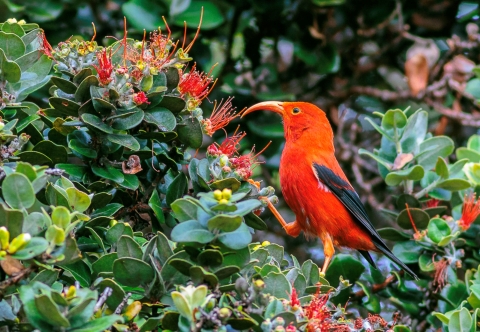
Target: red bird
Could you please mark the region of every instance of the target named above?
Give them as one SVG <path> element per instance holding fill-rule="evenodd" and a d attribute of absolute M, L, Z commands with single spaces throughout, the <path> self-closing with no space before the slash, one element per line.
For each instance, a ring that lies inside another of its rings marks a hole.
<path fill-rule="evenodd" d="M 323 241 L 325 258 L 322 272 L 325 272 L 334 254 L 334 245 L 357 249 L 371 265 L 376 267 L 368 251 L 380 251 L 414 278 L 419 279 L 412 271 L 392 253 L 373 226 L 358 195 L 344 174 L 334 154 L 333 131 L 325 113 L 313 104 L 302 102 L 278 102 L 270 101 L 256 104 L 246 110 L 241 117 L 258 110 L 269 110 L 282 115 L 286 142 L 282 155 L 280 165 L 280 180 L 285 200 L 296 215 L 296 221 L 287 224 L 270 202 L 269 207 L 290 236 L 297 237 L 303 229 L 307 238 L 319 237 Z"/>

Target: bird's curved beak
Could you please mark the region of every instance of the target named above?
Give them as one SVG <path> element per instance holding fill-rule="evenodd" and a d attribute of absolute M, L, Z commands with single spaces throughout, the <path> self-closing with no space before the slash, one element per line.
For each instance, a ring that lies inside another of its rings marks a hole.
<path fill-rule="evenodd" d="M 279 114 L 283 116 L 285 111 L 284 110 L 283 104 L 282 102 L 272 101 L 266 101 L 268 102 L 264 102 L 258 103 L 250 107 L 243 112 L 241 116 L 242 117 L 252 112 L 259 110 L 266 110 L 274 112 Z"/>

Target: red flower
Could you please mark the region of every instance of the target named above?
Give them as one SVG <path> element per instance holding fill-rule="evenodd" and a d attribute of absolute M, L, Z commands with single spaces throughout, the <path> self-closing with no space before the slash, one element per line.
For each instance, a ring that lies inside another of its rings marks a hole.
<path fill-rule="evenodd" d="M 296 289 L 292 286 L 292 292 L 290 296 L 290 306 L 293 308 L 291 309 L 295 308 L 294 310 L 300 307 L 302 307 L 301 306 Z"/>
<path fill-rule="evenodd" d="M 237 151 L 239 143 L 246 135 L 246 133 L 242 132 L 240 133 L 235 135 L 231 137 L 226 138 L 222 143 L 221 145 L 215 144 L 211 144 L 207 149 L 207 153 L 212 156 L 216 156 L 225 155 L 229 157 L 233 156 Z"/>
<path fill-rule="evenodd" d="M 475 193 L 470 193 L 469 196 L 465 195 L 464 200 L 462 212 L 462 216 L 458 222 L 459 226 L 464 230 L 467 230 L 480 214 L 480 201 L 476 199 Z"/>
<path fill-rule="evenodd" d="M 311 302 L 304 310 L 305 316 L 309 321 L 306 326 L 306 331 L 309 332 L 326 332 L 330 331 L 333 327 L 331 323 L 331 315 L 330 311 L 327 306 L 327 303 L 329 298 L 329 294 L 320 295 L 317 289 L 317 293 Z"/>
<path fill-rule="evenodd" d="M 439 206 L 440 202 L 440 200 L 435 199 L 431 199 L 426 202 L 426 208 L 431 208 Z"/>
<path fill-rule="evenodd" d="M 52 47 L 47 40 L 44 32 L 43 31 L 39 33 L 39 36 L 41 40 L 42 44 L 39 50 L 50 58 L 53 59 L 53 57 L 52 53 L 53 49 Z"/>
<path fill-rule="evenodd" d="M 133 100 L 135 104 L 140 105 L 146 103 L 146 104 L 150 104 L 146 95 L 142 90 L 141 92 L 137 93 L 136 92 L 133 96 Z"/>
<path fill-rule="evenodd" d="M 112 80 L 113 66 L 111 60 L 111 49 L 109 54 L 108 55 L 106 49 L 103 49 L 101 52 L 97 53 L 98 66 L 94 65 L 94 66 L 97 71 L 99 80 L 102 85 L 106 85 L 110 83 Z"/>
<path fill-rule="evenodd" d="M 207 74 L 203 72 L 199 72 L 195 69 L 197 64 L 194 64 L 190 71 L 180 76 L 181 76 L 178 88 L 182 96 L 187 95 L 187 94 L 191 97 L 200 101 L 207 97 L 210 91 L 211 90 L 209 86 L 213 79 L 210 75 L 211 71 Z"/>
<path fill-rule="evenodd" d="M 228 125 L 231 120 L 232 120 L 239 115 L 235 113 L 236 108 L 232 104 L 233 97 L 229 97 L 224 103 L 221 102 L 217 105 L 216 103 L 209 119 L 201 120 L 206 134 L 211 136 L 218 130 L 223 128 Z"/>
<path fill-rule="evenodd" d="M 435 292 L 441 291 L 443 288 L 447 283 L 447 276 L 448 268 L 450 264 L 450 260 L 444 257 L 438 261 L 434 261 L 433 263 L 435 267 L 435 273 L 434 278 L 433 285 L 435 288 Z"/>

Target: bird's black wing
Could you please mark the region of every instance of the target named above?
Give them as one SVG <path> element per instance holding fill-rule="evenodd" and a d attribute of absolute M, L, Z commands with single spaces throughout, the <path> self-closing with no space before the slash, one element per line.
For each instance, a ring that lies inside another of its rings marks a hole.
<path fill-rule="evenodd" d="M 402 268 L 413 277 L 417 279 L 417 276 L 402 262 L 392 253 L 371 223 L 364 207 L 353 187 L 346 181 L 333 172 L 329 167 L 315 163 L 313 163 L 313 168 L 317 179 L 331 191 L 342 203 L 359 224 L 371 237 L 373 242 L 379 250 Z M 373 261 L 367 251 L 359 251 L 371 264 Z"/>

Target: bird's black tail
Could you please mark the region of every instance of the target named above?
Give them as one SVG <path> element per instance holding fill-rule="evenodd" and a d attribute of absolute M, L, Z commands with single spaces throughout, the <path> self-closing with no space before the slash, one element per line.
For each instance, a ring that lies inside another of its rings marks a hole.
<path fill-rule="evenodd" d="M 395 256 L 392 252 L 386 245 L 383 241 L 380 243 L 374 240 L 374 243 L 378 249 L 392 261 L 396 264 L 401 268 L 407 272 L 410 276 L 416 280 L 419 280 L 418 276 L 407 266 Z"/>

